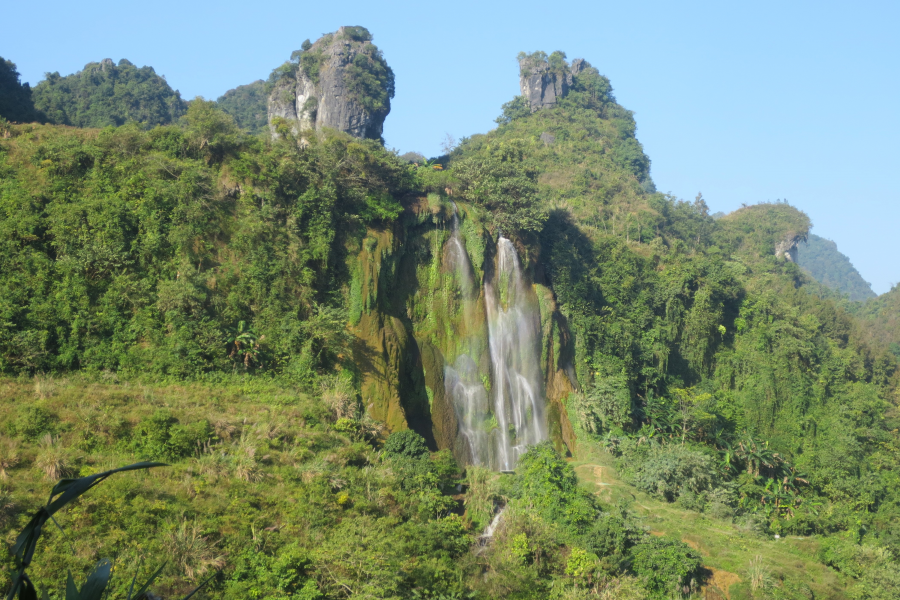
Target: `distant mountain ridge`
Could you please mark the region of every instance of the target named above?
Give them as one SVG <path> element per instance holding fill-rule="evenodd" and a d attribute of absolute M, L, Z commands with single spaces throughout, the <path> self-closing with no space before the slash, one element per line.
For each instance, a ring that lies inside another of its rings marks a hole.
<path fill-rule="evenodd" d="M 853 301 L 862 301 L 877 297 L 875 293 L 871 288 L 871 284 L 865 281 L 847 256 L 839 251 L 835 242 L 810 233 L 806 244 L 799 245 L 798 254 L 798 264 L 815 279 L 824 285 L 848 297 Z"/>

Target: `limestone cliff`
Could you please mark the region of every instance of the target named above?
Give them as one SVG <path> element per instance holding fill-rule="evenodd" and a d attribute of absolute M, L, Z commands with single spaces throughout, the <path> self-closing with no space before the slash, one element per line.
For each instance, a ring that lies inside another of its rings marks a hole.
<path fill-rule="evenodd" d="M 277 136 L 279 122 L 286 123 L 296 136 L 305 131 L 332 128 L 360 138 L 381 139 L 384 121 L 390 110 L 390 101 L 394 94 L 394 75 L 377 48 L 372 42 L 372 36 L 365 28 L 347 26 L 324 36 L 312 44 L 305 42 L 303 49 L 293 53 L 291 62 L 276 70 L 276 82 L 268 100 L 268 123 L 273 135 Z"/>
<path fill-rule="evenodd" d="M 548 56 L 543 52 L 536 52 L 531 54 L 521 53 L 518 58 L 520 69 L 520 85 L 521 95 L 525 97 L 532 112 L 542 109 L 552 107 L 572 89 L 574 78 L 583 72 L 590 70 L 596 73 L 595 69 L 583 59 L 574 59 L 570 66 L 565 59 L 565 53 L 555 52 Z"/>

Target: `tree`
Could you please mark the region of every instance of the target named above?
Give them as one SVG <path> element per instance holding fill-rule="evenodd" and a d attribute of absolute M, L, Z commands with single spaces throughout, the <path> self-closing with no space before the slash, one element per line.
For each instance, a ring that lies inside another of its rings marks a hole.
<path fill-rule="evenodd" d="M 186 124 L 185 134 L 192 147 L 206 158 L 207 163 L 220 162 L 229 153 L 236 149 L 242 140 L 242 136 L 232 117 L 218 108 L 214 102 L 198 97 L 191 102 L 184 120 Z"/>
<path fill-rule="evenodd" d="M 271 89 L 262 79 L 252 83 L 229 90 L 222 96 L 217 99 L 216 103 L 221 110 L 232 116 L 238 126 L 252 133 L 262 133 L 267 127 L 267 100 Z"/>
<path fill-rule="evenodd" d="M 541 230 L 547 214 L 537 198 L 536 173 L 525 165 L 525 141 L 514 140 L 488 149 L 483 153 L 463 159 L 454 165 L 453 173 L 461 183 L 461 195 L 464 199 L 487 209 L 492 215 L 495 228 L 505 233 L 536 232 Z"/>
<path fill-rule="evenodd" d="M 514 99 L 502 105 L 502 114 L 494 121 L 499 125 L 505 125 L 516 119 L 526 117 L 532 113 L 528 101 L 525 97 L 520 95 L 515 97 Z"/>
<path fill-rule="evenodd" d="M 38 115 L 34 108 L 31 89 L 28 83 L 22 84 L 15 64 L 0 57 L 0 118 L 18 122 L 29 122 L 38 119 Z"/>

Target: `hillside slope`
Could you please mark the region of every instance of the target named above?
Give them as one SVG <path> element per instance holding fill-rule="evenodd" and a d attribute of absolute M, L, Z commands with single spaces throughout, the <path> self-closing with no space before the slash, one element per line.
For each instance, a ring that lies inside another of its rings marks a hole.
<path fill-rule="evenodd" d="M 839 252 L 835 242 L 811 234 L 806 244 L 799 247 L 799 265 L 813 276 L 817 281 L 847 297 L 852 301 L 861 301 L 876 297 L 869 283 L 865 281 L 846 256 Z"/>

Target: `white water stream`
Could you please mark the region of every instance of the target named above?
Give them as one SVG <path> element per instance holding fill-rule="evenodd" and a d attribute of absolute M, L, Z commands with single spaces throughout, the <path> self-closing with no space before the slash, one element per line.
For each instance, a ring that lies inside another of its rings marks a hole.
<path fill-rule="evenodd" d="M 471 462 L 498 470 L 513 470 L 519 457 L 529 447 L 547 438 L 544 394 L 540 364 L 541 340 L 539 308 L 529 283 L 525 280 L 517 253 L 511 241 L 501 236 L 497 244 L 496 266 L 493 276 L 483 283 L 491 374 L 479 373 L 477 358 L 463 354 L 455 358 L 452 366 L 445 367 L 445 390 L 456 411 L 460 434 L 466 440 Z M 448 257 L 457 276 L 465 299 L 463 318 L 467 320 L 468 332 L 477 304 L 471 294 L 473 283 L 473 270 L 458 228 L 458 218 L 454 212 Z"/>

